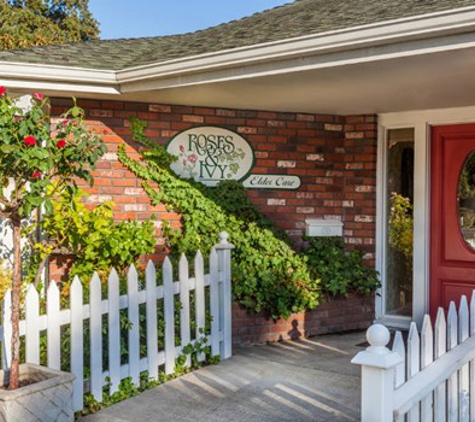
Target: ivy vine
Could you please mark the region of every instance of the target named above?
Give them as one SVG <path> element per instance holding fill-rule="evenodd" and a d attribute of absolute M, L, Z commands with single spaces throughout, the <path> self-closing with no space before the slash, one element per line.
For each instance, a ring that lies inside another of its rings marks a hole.
<path fill-rule="evenodd" d="M 263 311 L 272 318 L 287 317 L 292 313 L 314 308 L 318 305 L 318 299 L 320 295 L 319 279 L 313 276 L 307 264 L 307 259 L 295 252 L 283 233 L 279 231 L 250 204 L 244 192 L 236 183 L 230 182 L 223 183 L 217 188 L 210 188 L 191 180 L 184 180 L 172 172 L 168 167 L 177 159 L 166 152 L 164 148 L 148 140 L 144 133 L 146 127 L 144 123 L 134 119 L 131 128 L 134 140 L 147 148 L 140 151 L 141 160 L 135 160 L 127 154 L 124 145 L 119 148 L 118 155 L 120 162 L 142 180 L 142 185 L 154 205 L 165 204 L 167 208 L 181 214 L 182 230 L 176 230 L 165 224 L 164 229 L 174 258 L 183 253 L 191 257 L 198 249 L 207 252 L 219 241 L 218 234 L 222 231 L 228 231 L 236 248 L 233 254 L 232 264 L 234 297 L 246 308 L 255 312 Z"/>
<path fill-rule="evenodd" d="M 207 253 L 219 240 L 218 233 L 227 230 L 235 247 L 232 263 L 234 298 L 247 309 L 256 312 L 262 312 L 275 319 L 281 317 L 288 318 L 290 314 L 315 308 L 322 293 L 333 296 L 344 296 L 348 293 L 371 294 L 379 285 L 377 273 L 363 265 L 363 252 L 346 252 L 342 239 L 335 244 L 333 240 L 318 239 L 310 241 L 309 248 L 302 252 L 295 251 L 285 232 L 276 228 L 272 222 L 264 217 L 249 200 L 241 183 L 234 181 L 224 181 L 212 189 L 191 179 L 185 180 L 170 170 L 170 166 L 176 159 L 161 146 L 149 140 L 145 135 L 146 124 L 138 119 L 132 119 L 131 129 L 134 140 L 145 147 L 140 150 L 140 159 L 136 160 L 127 154 L 124 145 L 119 146 L 118 157 L 120 162 L 142 180 L 142 185 L 154 205 L 165 204 L 168 210 L 180 213 L 182 228 L 177 230 L 164 223 L 164 234 L 168 240 L 173 260 L 183 253 L 190 257 L 199 249 Z"/>

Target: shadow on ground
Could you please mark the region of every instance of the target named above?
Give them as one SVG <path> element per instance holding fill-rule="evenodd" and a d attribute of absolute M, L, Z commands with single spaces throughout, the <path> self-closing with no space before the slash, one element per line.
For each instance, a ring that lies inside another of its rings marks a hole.
<path fill-rule="evenodd" d="M 364 333 L 352 333 L 344 335 L 331 335 L 256 347 L 236 349 L 232 358 L 215 366 L 208 367 L 187 375 L 81 420 L 82 422 L 169 421 L 254 421 L 258 422 L 277 421 L 359 421 L 360 368 L 350 363 L 351 358 L 362 349 L 356 346 L 364 341 Z"/>

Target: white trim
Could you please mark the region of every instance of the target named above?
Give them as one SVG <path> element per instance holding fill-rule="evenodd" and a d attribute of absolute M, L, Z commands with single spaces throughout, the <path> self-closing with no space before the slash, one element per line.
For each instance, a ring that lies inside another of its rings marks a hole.
<path fill-rule="evenodd" d="M 429 279 L 430 205 L 430 130 L 431 126 L 447 124 L 459 124 L 475 122 L 475 106 L 470 107 L 417 111 L 379 114 L 377 189 L 377 220 L 376 258 L 377 268 L 381 273 L 383 285 L 381 292 L 381 298 L 376 300 L 377 319 L 390 322 L 394 319 L 384 313 L 384 286 L 385 278 L 384 267 L 385 217 L 386 213 L 384 200 L 385 196 L 385 171 L 383 163 L 386 146 L 386 136 L 387 130 L 397 128 L 415 128 L 415 163 L 414 186 L 414 241 L 413 300 L 413 319 L 421 326 L 423 315 L 429 311 Z"/>
<path fill-rule="evenodd" d="M 411 322 L 411 318 L 409 317 L 400 316 L 392 315 L 385 315 L 377 319 L 377 323 L 379 323 L 392 328 L 396 329 L 409 330 Z"/>
<path fill-rule="evenodd" d="M 96 70 L 63 66 L 0 62 L 0 78 L 11 81 L 11 85 L 16 86 L 22 80 L 26 88 L 35 87 L 38 80 L 65 83 L 74 83 L 72 90 L 86 92 L 95 85 L 102 87 L 112 87 L 118 92 L 136 92 L 230 80 L 323 68 L 445 51 L 456 49 L 475 47 L 475 6 L 394 20 L 284 40 L 183 58 L 150 65 L 135 67 L 119 71 L 107 70 Z M 85 84 L 84 89 L 79 89 L 76 84 Z"/>
<path fill-rule="evenodd" d="M 362 26 L 301 37 L 210 53 L 117 71 L 118 83 L 127 84 L 157 78 L 208 72 L 220 69 L 241 68 L 269 62 L 274 63 L 269 70 L 253 70 L 261 75 L 282 73 L 282 69 L 276 70 L 275 62 L 297 59 L 291 66 L 292 71 L 333 66 L 335 62 L 362 63 L 369 61 L 378 56 L 378 52 L 369 52 L 365 49 L 381 46 L 385 46 L 423 39 L 425 46 L 418 46 L 417 50 L 430 49 L 426 52 L 445 51 L 449 48 L 439 41 L 435 43 L 429 39 L 465 34 L 459 41 L 452 40 L 457 44 L 463 44 L 467 47 L 475 45 L 474 37 L 467 33 L 475 31 L 475 6 L 444 12 Z M 352 52 L 362 49 L 366 50 L 357 55 L 351 54 L 337 60 L 325 60 L 315 64 L 298 64 L 302 57 L 321 56 L 345 52 Z M 389 58 L 407 56 L 408 52 L 389 52 Z M 230 80 L 242 78 L 242 73 L 233 76 L 233 72 L 228 72 Z M 205 78 L 209 84 L 211 76 L 206 74 Z M 219 80 L 228 80 L 224 77 Z"/>
<path fill-rule="evenodd" d="M 79 84 L 56 82 L 33 81 L 13 80 L 2 78 L 0 72 L 0 86 L 5 86 L 14 90 L 38 90 L 71 93 L 97 94 L 102 95 L 121 95 L 119 89 L 111 86 L 104 86 L 84 84 Z"/>
<path fill-rule="evenodd" d="M 92 69 L 63 66 L 28 63 L 0 62 L 0 75 L 4 77 L 10 75 L 18 79 L 49 81 L 60 79 L 65 82 L 70 82 L 79 83 L 83 82 L 113 85 L 117 84 L 116 72 L 108 70 L 96 70 Z"/>

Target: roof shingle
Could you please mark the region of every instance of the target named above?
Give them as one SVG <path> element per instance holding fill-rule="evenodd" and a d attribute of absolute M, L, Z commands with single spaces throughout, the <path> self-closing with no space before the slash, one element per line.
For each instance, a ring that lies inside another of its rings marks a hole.
<path fill-rule="evenodd" d="M 0 61 L 57 65 L 94 69 L 117 70 L 196 55 L 279 40 L 390 20 L 475 5 L 475 0 L 297 0 L 292 3 L 269 10 L 235 21 L 192 33 L 180 35 L 130 39 L 105 40 L 32 48 L 20 50 L 0 52 Z"/>

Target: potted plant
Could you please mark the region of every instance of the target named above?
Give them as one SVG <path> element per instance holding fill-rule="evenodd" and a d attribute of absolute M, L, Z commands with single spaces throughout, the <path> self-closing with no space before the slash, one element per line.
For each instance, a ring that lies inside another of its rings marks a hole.
<path fill-rule="evenodd" d="M 12 336 L 11 363 L 8 370 L 0 373 L 0 381 L 5 386 L 0 391 L 0 413 L 5 420 L 18 421 L 30 420 L 26 416 L 24 403 L 31 402 L 37 403 L 41 396 L 45 401 L 44 406 L 39 406 L 45 411 L 52 411 L 51 393 L 42 394 L 43 390 L 58 387 L 62 398 L 66 394 L 65 405 L 71 407 L 71 399 L 67 400 L 67 389 L 71 395 L 72 376 L 35 365 L 20 365 L 20 344 L 19 327 L 23 256 L 21 248 L 22 230 L 27 230 L 30 220 L 42 210 L 47 213 L 52 212 L 52 199 L 66 191 L 73 192 L 77 190 L 77 181 L 81 180 L 91 184 L 93 180 L 90 171 L 105 151 L 105 146 L 95 134 L 89 132 L 83 123 L 83 112 L 75 104 L 54 127 L 47 114 L 48 100 L 40 93 L 33 93 L 29 107 L 20 107 L 15 100 L 8 96 L 5 88 L 0 86 L 0 216 L 10 224 L 13 234 L 13 268 L 11 297 L 12 307 Z M 72 414 L 70 409 L 60 416 L 64 419 L 65 414 Z M 48 420 L 55 420 L 52 412 Z M 32 394 L 37 395 L 33 400 Z"/>

